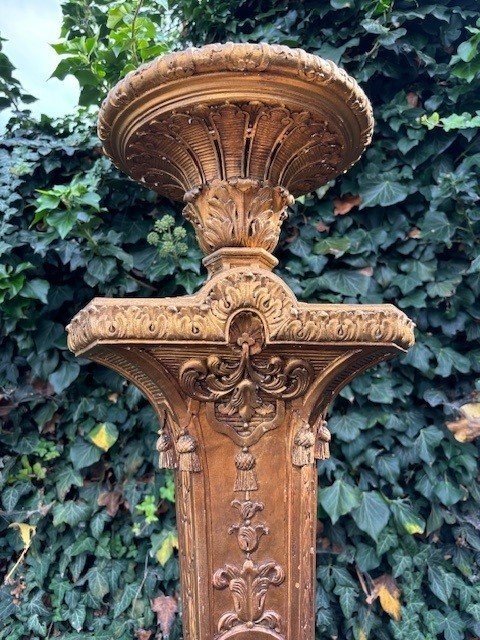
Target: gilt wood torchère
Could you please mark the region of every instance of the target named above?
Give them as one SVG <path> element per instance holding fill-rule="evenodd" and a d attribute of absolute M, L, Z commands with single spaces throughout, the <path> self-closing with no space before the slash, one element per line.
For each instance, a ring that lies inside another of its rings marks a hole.
<path fill-rule="evenodd" d="M 68 328 L 70 349 L 117 371 L 143 391 L 159 416 L 159 466 L 175 469 L 184 634 L 189 640 L 313 639 L 314 633 L 317 479 L 316 460 L 328 457 L 330 436 L 325 420 L 326 408 L 342 387 L 367 368 L 400 353 L 413 344 L 413 323 L 392 305 L 307 304 L 298 301 L 285 283 L 271 272 L 278 261 L 272 256 L 287 209 L 295 197 L 318 188 L 347 169 L 358 159 L 371 137 L 373 122 L 369 101 L 355 81 L 330 61 L 284 46 L 230 43 L 191 49 L 161 57 L 129 74 L 110 92 L 101 108 L 98 131 L 106 153 L 116 166 L 146 186 L 174 200 L 185 201 L 184 216 L 193 224 L 208 273 L 207 283 L 194 295 L 163 299 L 95 299 L 74 317 Z"/>

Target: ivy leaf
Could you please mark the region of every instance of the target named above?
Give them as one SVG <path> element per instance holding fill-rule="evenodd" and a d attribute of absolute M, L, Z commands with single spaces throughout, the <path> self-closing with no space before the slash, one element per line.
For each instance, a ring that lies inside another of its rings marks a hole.
<path fill-rule="evenodd" d="M 452 368 L 463 373 L 467 373 L 471 367 L 470 362 L 467 358 L 448 347 L 441 347 L 436 353 L 437 360 L 438 364 L 435 373 L 443 377 L 449 377 L 452 373 Z"/>
<path fill-rule="evenodd" d="M 375 176 L 366 176 L 361 181 L 361 200 L 360 209 L 379 205 L 383 207 L 391 206 L 400 202 L 406 199 L 410 192 L 409 188 L 399 180 L 397 172 L 388 172 L 386 173 L 380 173 Z"/>
<path fill-rule="evenodd" d="M 345 618 L 350 619 L 356 608 L 358 593 L 356 589 L 349 587 L 337 587 L 336 592 L 339 596 L 340 605 L 343 614 Z"/>
<path fill-rule="evenodd" d="M 420 224 L 420 229 L 422 233 L 422 239 L 433 242 L 443 242 L 449 246 L 454 232 L 454 227 L 449 221 L 445 213 L 441 211 L 428 211 L 424 219 Z"/>
<path fill-rule="evenodd" d="M 46 222 L 57 231 L 61 239 L 64 239 L 73 228 L 77 220 L 77 212 L 73 210 L 61 210 L 47 216 L 46 218 Z"/>
<path fill-rule="evenodd" d="M 352 511 L 352 516 L 359 528 L 367 533 L 376 541 L 378 541 L 379 533 L 387 526 L 391 511 L 379 493 L 375 491 L 361 493 L 360 506 Z"/>
<path fill-rule="evenodd" d="M 453 484 L 449 478 L 445 476 L 443 480 L 439 481 L 434 487 L 434 491 L 436 495 L 443 504 L 447 506 L 451 506 L 457 503 L 465 497 L 465 492 L 460 489 L 457 485 Z"/>
<path fill-rule="evenodd" d="M 94 445 L 83 440 L 78 439 L 70 449 L 70 458 L 75 469 L 81 469 L 90 466 L 98 461 L 101 456 L 101 450 Z"/>
<path fill-rule="evenodd" d="M 333 416 L 329 421 L 329 428 L 331 433 L 345 442 L 352 442 L 360 435 L 360 430 L 366 428 L 366 419 L 359 413 L 350 412 L 342 416 Z"/>
<path fill-rule="evenodd" d="M 83 478 L 77 471 L 70 466 L 67 466 L 57 473 L 55 477 L 57 495 L 62 502 L 73 485 L 79 487 L 83 486 Z"/>
<path fill-rule="evenodd" d="M 69 500 L 62 503 L 55 505 L 53 509 L 53 525 L 56 527 L 64 523 L 73 527 L 78 525 L 81 522 L 85 522 L 91 514 L 91 508 L 87 503 L 80 501 Z"/>
<path fill-rule="evenodd" d="M 117 440 L 119 435 L 117 427 L 112 423 L 108 422 L 104 422 L 96 425 L 93 430 L 89 433 L 88 437 L 96 446 L 104 451 L 108 451 Z"/>
<path fill-rule="evenodd" d="M 140 593 L 140 589 L 138 583 L 131 583 L 126 586 L 122 591 L 120 599 L 115 603 L 113 613 L 114 617 L 116 618 L 128 608 L 132 602 L 136 595 Z"/>
<path fill-rule="evenodd" d="M 92 567 L 88 573 L 88 584 L 91 592 L 94 597 L 100 600 L 102 600 L 109 591 L 109 585 L 107 580 L 103 572 L 97 567 Z"/>
<path fill-rule="evenodd" d="M 321 240 L 316 243 L 314 247 L 315 252 L 322 255 L 327 254 L 332 254 L 336 258 L 341 257 L 349 249 L 351 244 L 349 239 L 345 237 L 329 237 Z"/>
<path fill-rule="evenodd" d="M 340 270 L 338 271 L 331 271 L 327 274 L 315 278 L 317 288 L 335 292 L 350 297 L 355 297 L 359 295 L 364 296 L 367 292 L 370 285 L 371 278 L 360 273 L 353 271 Z"/>
<path fill-rule="evenodd" d="M 434 450 L 444 438 L 443 434 L 436 426 L 432 426 L 421 429 L 419 434 L 415 442 L 415 447 L 420 458 L 429 465 L 432 465 L 435 460 L 435 455 Z"/>
<path fill-rule="evenodd" d="M 69 615 L 69 619 L 70 623 L 74 629 L 79 633 L 83 628 L 84 623 L 86 618 L 86 607 L 82 604 L 78 604 L 73 611 L 70 611 Z"/>
<path fill-rule="evenodd" d="M 320 491 L 320 503 L 330 517 L 334 525 L 341 516 L 350 513 L 352 510 L 359 506 L 361 497 L 361 492 L 355 487 L 347 483 L 344 480 L 340 479 L 335 481 L 331 487 L 323 488 Z"/>
<path fill-rule="evenodd" d="M 443 602 L 447 605 L 453 590 L 454 582 L 449 574 L 440 567 L 428 567 L 428 584 L 431 591 Z"/>
<path fill-rule="evenodd" d="M 45 280 L 36 278 L 26 282 L 20 293 L 20 297 L 28 298 L 37 299 L 41 301 L 42 303 L 47 304 L 48 300 L 48 293 L 50 288 L 50 284 Z"/>
<path fill-rule="evenodd" d="M 425 527 L 425 522 L 417 516 L 411 507 L 400 500 L 396 500 L 390 502 L 391 509 L 398 526 L 400 526 L 403 530 L 411 535 L 424 533 Z"/>
<path fill-rule="evenodd" d="M 173 532 L 169 532 L 166 536 L 155 554 L 158 561 L 163 567 L 173 554 L 174 548 L 178 548 L 178 537 Z"/>
<path fill-rule="evenodd" d="M 465 631 L 466 627 L 459 614 L 455 611 L 449 611 L 448 615 L 445 617 L 443 633 L 444 633 L 445 640 L 463 640 L 465 637 Z"/>
<path fill-rule="evenodd" d="M 59 394 L 69 387 L 78 376 L 80 372 L 80 367 L 77 362 L 68 361 L 64 361 L 56 371 L 49 376 L 49 381 L 53 386 L 55 393 Z"/>
<path fill-rule="evenodd" d="M 18 607 L 14 604 L 13 597 L 10 593 L 10 589 L 2 586 L 0 589 L 0 621 L 5 619 L 9 617 Z"/>

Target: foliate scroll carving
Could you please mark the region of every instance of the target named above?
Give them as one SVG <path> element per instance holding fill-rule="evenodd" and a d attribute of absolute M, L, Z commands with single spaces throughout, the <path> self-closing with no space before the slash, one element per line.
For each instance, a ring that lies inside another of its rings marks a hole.
<path fill-rule="evenodd" d="M 189 360 L 181 367 L 179 376 L 180 384 L 187 395 L 199 401 L 215 404 L 215 416 L 218 422 L 227 422 L 240 435 L 248 436 L 262 424 L 275 419 L 277 413 L 278 403 L 297 398 L 306 392 L 313 378 L 313 368 L 307 361 L 296 358 L 285 359 L 279 356 L 267 356 L 261 353 L 265 344 L 265 339 L 262 321 L 255 315 L 249 312 L 244 312 L 237 315 L 230 325 L 230 342 L 233 355 L 226 357 L 213 356 Z"/>
<path fill-rule="evenodd" d="M 286 577 L 283 568 L 274 561 L 266 560 L 258 563 L 251 560 L 251 554 L 258 549 L 260 539 L 269 532 L 264 523 L 252 524 L 252 520 L 258 512 L 263 511 L 264 503 L 246 500 L 235 500 L 230 504 L 239 511 L 242 522 L 231 526 L 229 530 L 231 534 L 236 533 L 239 546 L 245 555 L 245 560 L 241 566 L 228 563 L 213 573 L 213 587 L 220 590 L 228 588 L 232 594 L 234 609 L 223 614 L 219 619 L 217 628 L 219 633 L 223 633 L 237 626 L 242 625 L 248 629 L 252 629 L 258 626 L 269 629 L 277 633 L 281 632 L 281 616 L 273 610 L 266 610 L 266 597 L 270 586 L 280 586 Z"/>
<path fill-rule="evenodd" d="M 279 633 L 281 629 L 281 618 L 277 612 L 270 610 L 265 610 L 265 602 L 267 591 L 271 585 L 278 586 L 284 581 L 285 575 L 281 566 L 272 561 L 266 561 L 258 564 L 247 558 L 241 566 L 227 564 L 222 568 L 216 571 L 213 578 L 213 584 L 216 589 L 224 589 L 228 587 L 232 595 L 234 606 L 234 611 L 229 611 L 222 615 L 218 623 L 218 632 L 226 631 L 237 625 L 243 624 L 250 629 L 257 625 L 266 627 Z"/>
<path fill-rule="evenodd" d="M 294 200 L 284 188 L 261 185 L 258 181 L 247 179 L 237 179 L 229 181 L 217 181 L 206 187 L 186 194 L 184 199 L 187 203 L 184 209 L 184 216 L 193 224 L 200 247 L 207 254 L 225 246 L 236 247 L 262 248 L 271 252 L 277 244 L 282 221 L 286 218 L 286 207 Z"/>

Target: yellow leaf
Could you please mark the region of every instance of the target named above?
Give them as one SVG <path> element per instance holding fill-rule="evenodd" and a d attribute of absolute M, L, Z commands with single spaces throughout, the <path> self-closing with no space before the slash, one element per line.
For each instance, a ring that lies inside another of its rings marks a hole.
<path fill-rule="evenodd" d="M 36 527 L 25 523 L 14 522 L 9 525 L 11 527 L 18 528 L 21 539 L 23 543 L 25 549 L 29 547 L 32 539 L 36 532 Z"/>
<path fill-rule="evenodd" d="M 359 632 L 358 640 L 368 640 L 365 631 L 361 629 Z"/>
<path fill-rule="evenodd" d="M 476 419 L 480 419 L 480 401 L 475 403 L 468 403 L 461 406 L 460 409 L 461 413 L 467 418 L 472 420 Z"/>
<path fill-rule="evenodd" d="M 111 448 L 118 438 L 118 429 L 111 423 L 106 422 L 104 423 L 99 423 L 89 434 L 89 438 L 96 446 L 104 451 L 108 451 Z"/>
<path fill-rule="evenodd" d="M 397 589 L 392 593 L 385 585 L 381 585 L 378 589 L 378 595 L 382 609 L 392 617 L 395 621 L 399 621 L 401 618 L 401 604 L 399 598 L 399 593 Z"/>
<path fill-rule="evenodd" d="M 173 554 L 173 549 L 176 548 L 178 549 L 178 537 L 174 533 L 170 533 L 164 540 L 159 548 L 156 553 L 156 557 L 159 562 L 163 567 Z"/>
<path fill-rule="evenodd" d="M 424 529 L 419 523 L 415 522 L 405 522 L 403 525 L 406 531 L 411 535 L 419 533 L 423 533 Z"/>

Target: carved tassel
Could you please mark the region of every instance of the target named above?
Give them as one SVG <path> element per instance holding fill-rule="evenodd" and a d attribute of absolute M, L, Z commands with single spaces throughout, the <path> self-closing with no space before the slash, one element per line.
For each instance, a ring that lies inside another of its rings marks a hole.
<path fill-rule="evenodd" d="M 292 453 L 292 461 L 295 466 L 301 467 L 306 465 L 313 464 L 314 460 L 314 451 L 315 437 L 307 421 L 300 419 L 300 425 L 294 437 L 294 443 Z"/>
<path fill-rule="evenodd" d="M 173 469 L 177 467 L 176 455 L 170 435 L 165 431 L 161 430 L 159 433 L 159 437 L 157 441 L 156 446 L 159 456 L 159 468 L 164 469 Z"/>
<path fill-rule="evenodd" d="M 235 480 L 234 491 L 256 491 L 258 488 L 258 484 L 255 470 L 256 460 L 254 456 L 249 452 L 248 447 L 244 447 L 241 451 L 236 454 L 235 459 L 235 464 L 237 471 L 236 482 Z"/>
<path fill-rule="evenodd" d="M 179 437 L 176 444 L 177 453 L 179 454 L 179 461 L 178 466 L 181 471 L 196 472 L 201 472 L 201 467 L 200 460 L 197 451 L 197 442 L 195 438 L 185 430 Z"/>
<path fill-rule="evenodd" d="M 327 422 L 324 420 L 320 420 L 317 432 L 315 444 L 315 451 L 314 455 L 316 460 L 324 460 L 329 459 L 330 455 L 330 448 L 329 444 L 331 440 L 331 435 L 327 427 Z"/>

